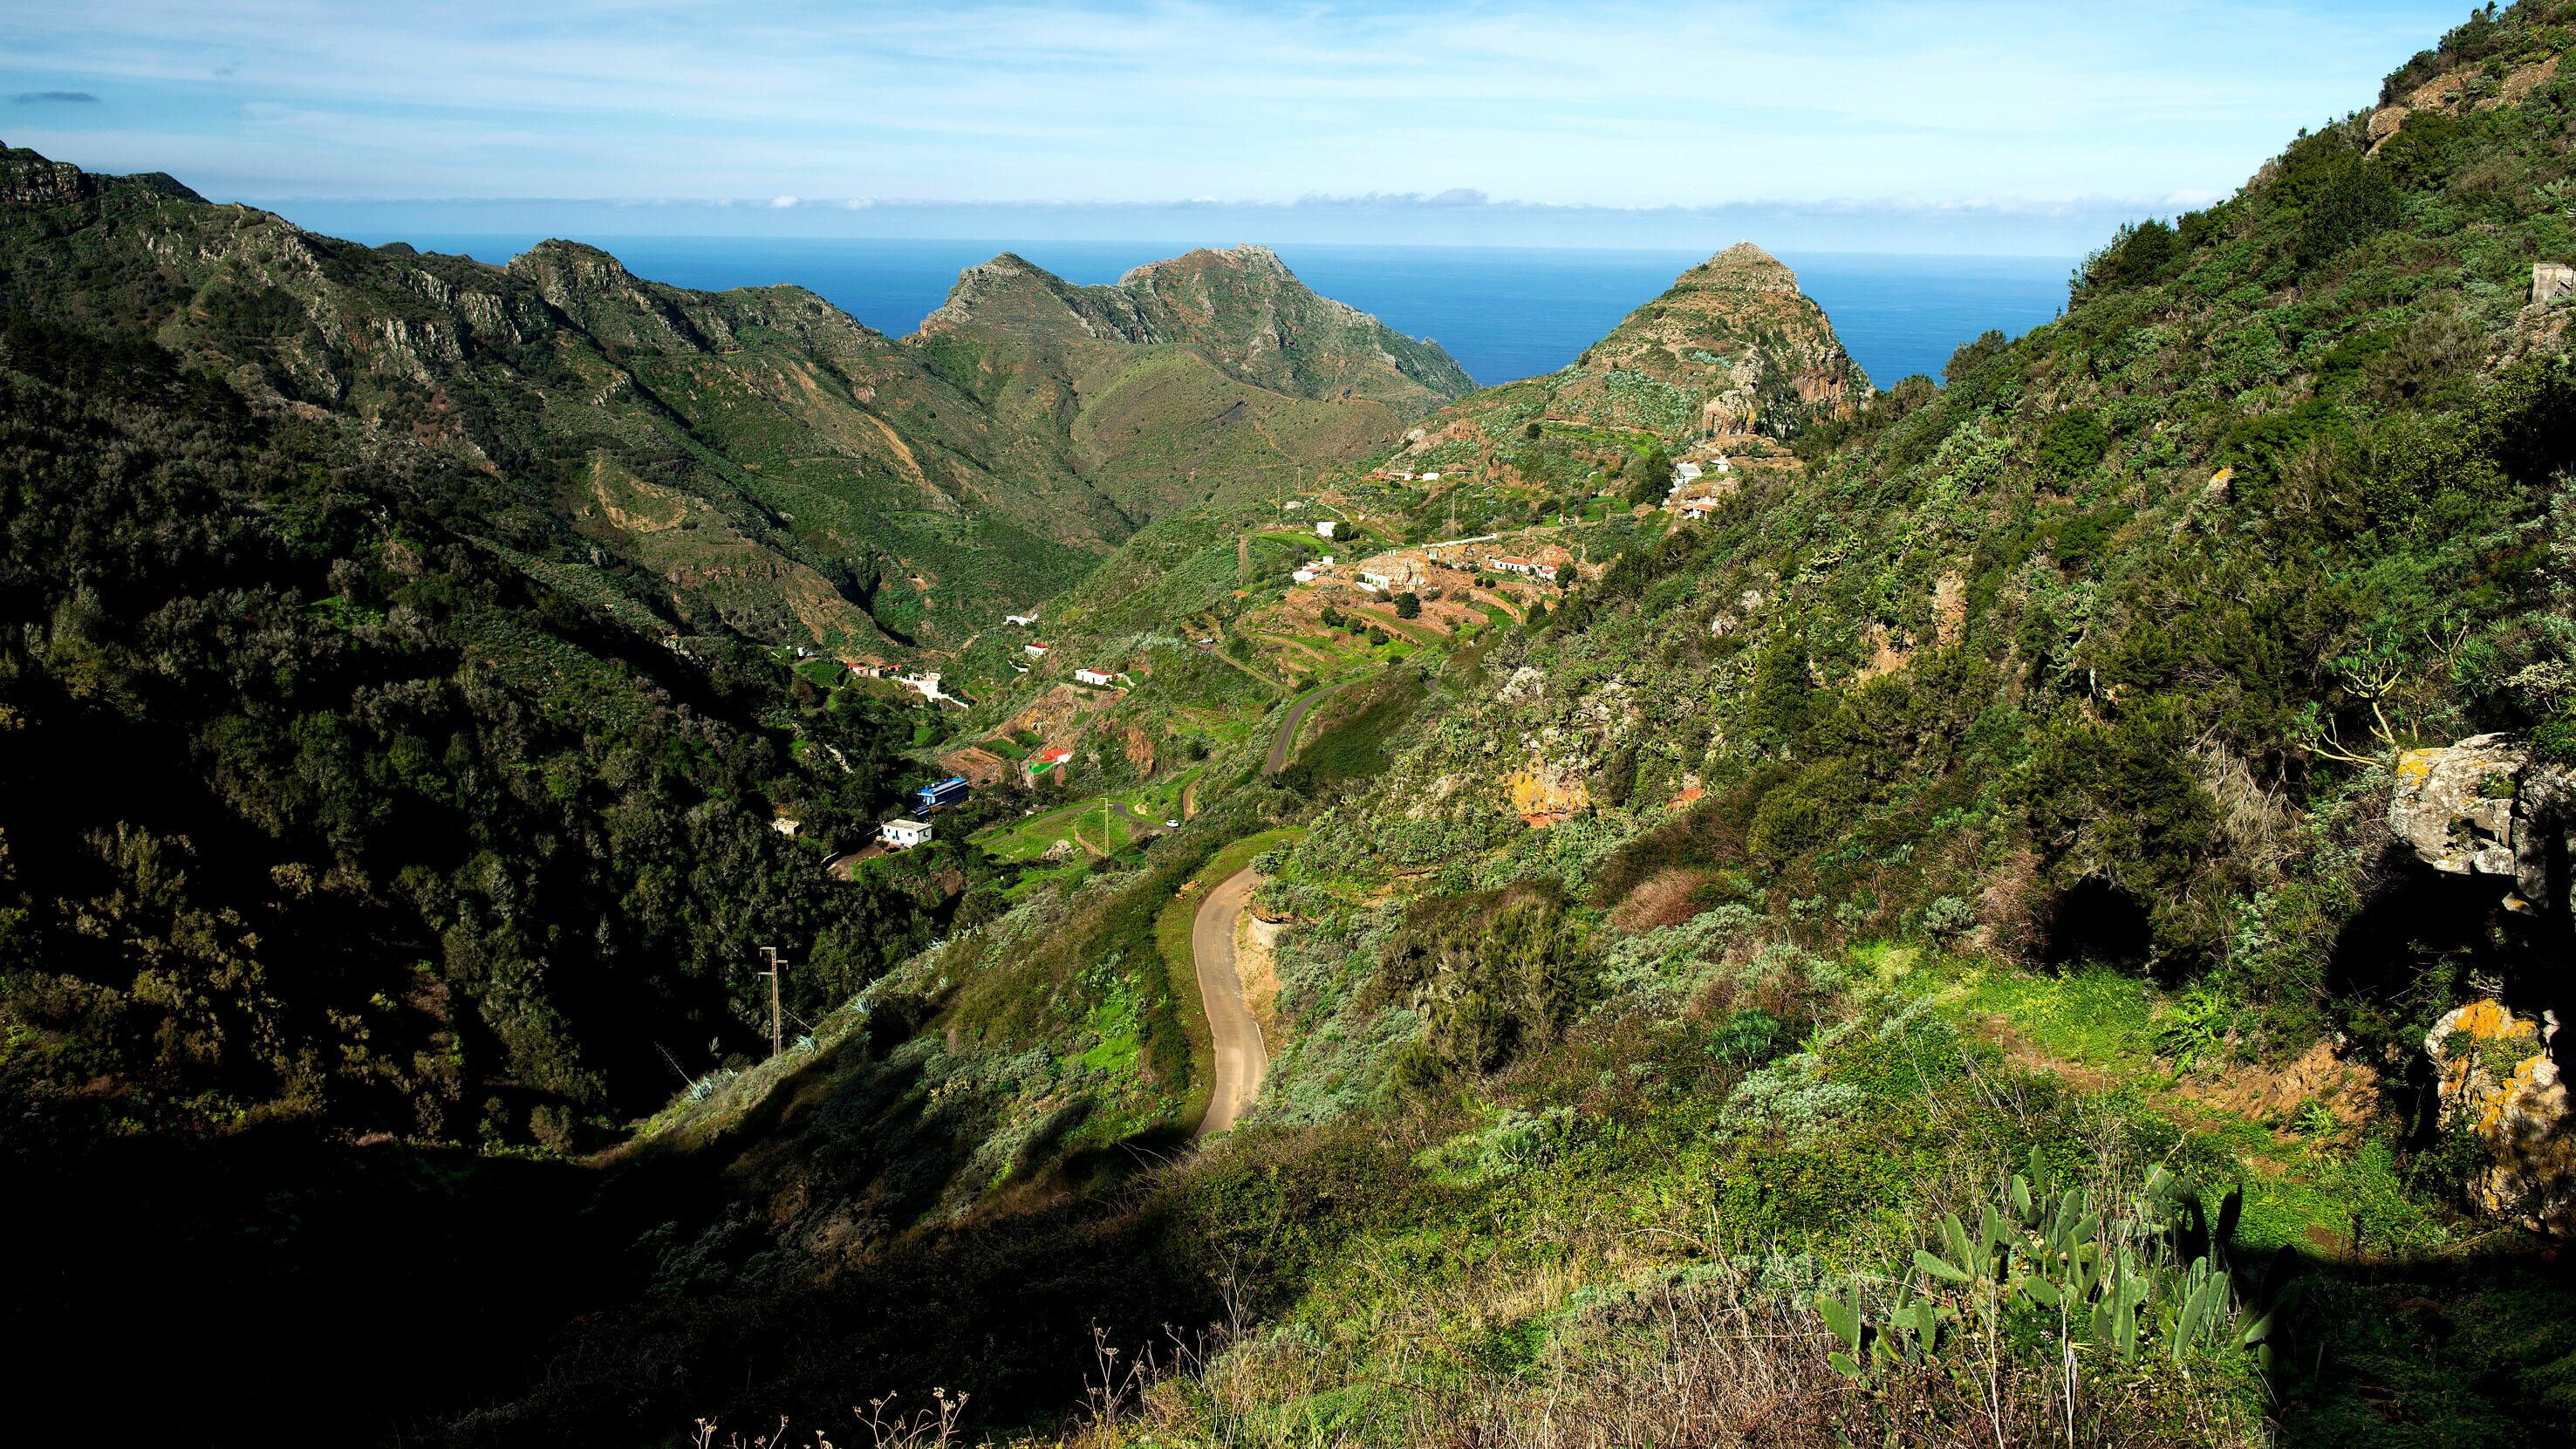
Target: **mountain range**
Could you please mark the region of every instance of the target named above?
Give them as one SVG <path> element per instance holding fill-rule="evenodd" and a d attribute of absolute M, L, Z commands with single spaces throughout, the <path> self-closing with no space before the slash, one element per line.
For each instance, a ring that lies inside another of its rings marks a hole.
<path fill-rule="evenodd" d="M 32 1424 L 94 1408 L 47 1388 L 105 1363 L 155 1386 L 119 1422 L 197 1441 L 996 1443 L 2565 1444 L 2576 1418 L 2576 1120 L 2562 1087 L 2576 930 L 2576 173 L 2576 4 L 2484 8 L 2211 206 L 2105 237 L 2052 324 L 1962 345 L 1938 378 L 1865 379 L 1789 270 L 1750 244 L 1716 252 L 1559 372 L 1478 390 L 1438 351 L 1306 291 L 1262 248 L 1194 253 L 1080 288 L 1007 255 L 970 270 L 915 336 L 882 338 L 794 288 L 685 293 L 559 241 L 505 267 L 329 241 L 158 177 L 98 178 L 18 150 L 0 175 L 0 1090 L 7 1232 L 34 1251 L 9 1301 Z"/>
<path fill-rule="evenodd" d="M 1067 586 L 1132 531 L 1191 495 L 1196 475 L 1237 479 L 1340 462 L 1472 385 L 1444 353 L 1308 291 L 1265 250 L 1191 254 L 1099 289 L 1075 288 L 1008 255 L 971 271 L 919 336 L 889 340 L 793 286 L 704 294 L 642 281 L 598 249 L 550 241 L 499 267 L 392 246 L 371 249 L 310 234 L 264 211 L 207 204 L 169 177 L 101 178 L 17 150 L 0 157 L 10 208 L 0 246 L 64 258 L 63 266 L 11 268 L 6 304 L 30 316 L 137 324 L 194 364 L 223 372 L 255 403 L 336 419 L 376 440 L 464 461 L 516 496 L 481 526 L 589 601 L 670 635 L 724 633 L 890 661 L 959 642 L 999 607 L 1025 607 Z"/>

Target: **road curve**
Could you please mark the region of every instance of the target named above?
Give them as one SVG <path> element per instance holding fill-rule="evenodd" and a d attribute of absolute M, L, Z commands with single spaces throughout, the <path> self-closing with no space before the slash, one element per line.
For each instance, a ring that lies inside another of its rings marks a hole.
<path fill-rule="evenodd" d="M 1162 819 L 1152 818 L 1139 814 L 1125 802 L 1112 799 L 1107 803 L 1122 818 L 1150 834 L 1164 833 L 1167 829 Z"/>
<path fill-rule="evenodd" d="M 1263 771 L 1263 775 L 1276 775 L 1285 769 L 1303 722 L 1314 705 L 1357 680 L 1344 681 L 1316 691 L 1292 703 L 1269 750 Z"/>
<path fill-rule="evenodd" d="M 1211 889 L 1199 904 L 1193 923 L 1192 946 L 1195 967 L 1214 1046 L 1215 1070 L 1210 1098 L 1197 1132 L 1203 1138 L 1230 1128 L 1256 1099 L 1266 1073 L 1268 1057 L 1260 1026 L 1248 1009 L 1234 957 L 1238 926 L 1258 877 L 1248 865 Z"/>

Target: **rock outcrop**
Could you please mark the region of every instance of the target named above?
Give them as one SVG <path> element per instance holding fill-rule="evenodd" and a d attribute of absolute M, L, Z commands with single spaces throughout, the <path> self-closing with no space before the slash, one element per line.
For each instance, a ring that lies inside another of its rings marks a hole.
<path fill-rule="evenodd" d="M 2570 858 L 2576 855 L 2576 778 L 2561 768 L 2534 763 L 2527 745 L 2513 736 L 2498 733 L 2476 736 L 2447 747 L 2410 751 L 2401 756 L 2388 814 L 2389 828 L 2435 870 L 2450 874 L 2510 877 L 2514 883 L 2509 908 L 2538 909 L 2565 916 L 2576 912 L 2576 893 L 2571 893 Z"/>
<path fill-rule="evenodd" d="M 2433 77 L 2398 100 L 2375 109 L 2366 126 L 2373 151 L 2397 133 L 2411 114 L 2428 113 L 2456 117 L 2468 112 L 2522 104 L 2532 93 L 2556 77 L 2563 57 L 2553 54 L 2534 62 L 2504 71 L 2463 68 Z"/>
<path fill-rule="evenodd" d="M 2544 1013 L 2538 1022 L 2519 1017 L 2495 1001 L 2477 1000 L 2443 1015 L 2427 1036 L 2424 1047 L 2436 1070 L 2444 1126 L 2473 1136 L 2487 1159 L 2467 1183 L 2472 1199 L 2489 1215 L 2557 1236 L 2576 1234 L 2576 1122 L 2571 1122 L 2567 1093 L 2551 1051 L 2559 1025 L 2554 1013 Z"/>

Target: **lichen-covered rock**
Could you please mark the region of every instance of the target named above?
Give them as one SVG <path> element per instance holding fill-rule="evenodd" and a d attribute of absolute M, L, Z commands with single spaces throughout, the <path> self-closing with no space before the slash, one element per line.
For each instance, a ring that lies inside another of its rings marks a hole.
<path fill-rule="evenodd" d="M 2570 860 L 2576 858 L 2576 777 L 2560 767 L 2533 762 L 2527 746 L 2507 734 L 2486 734 L 2444 748 L 2408 751 L 2400 759 L 2388 814 L 2390 829 L 2436 871 L 2503 876 L 2515 881 L 2506 905 L 2515 910 L 2538 910 L 2564 919 L 2576 915 L 2576 879 L 2571 879 Z"/>
<path fill-rule="evenodd" d="M 1579 768 L 1566 762 L 1549 761 L 1534 754 L 1526 768 L 1506 774 L 1503 781 L 1510 811 L 1535 824 L 1552 822 L 1582 813 L 1590 803 L 1588 786 Z"/>
<path fill-rule="evenodd" d="M 2521 744 L 2503 733 L 2476 736 L 2445 748 L 2408 751 L 2400 758 L 2388 824 L 2427 864 L 2444 873 L 2511 875 L 2515 873 L 2512 828 L 2516 786 L 2528 756 Z"/>
<path fill-rule="evenodd" d="M 2472 1134 L 2485 1150 L 2488 1164 L 2468 1182 L 2472 1197 L 2487 1214 L 2557 1236 L 2576 1235 L 2576 1123 L 2570 1120 L 2568 1097 L 2550 1050 L 2559 1026 L 2554 1013 L 2544 1013 L 2539 1023 L 2517 1016 L 2497 1002 L 2482 999 L 2444 1014 L 2424 1042 L 2438 1076 L 2443 1124 Z"/>

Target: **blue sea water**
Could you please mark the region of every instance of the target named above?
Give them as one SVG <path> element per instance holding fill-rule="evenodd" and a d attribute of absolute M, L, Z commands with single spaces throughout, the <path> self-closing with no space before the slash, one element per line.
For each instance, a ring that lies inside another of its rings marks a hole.
<path fill-rule="evenodd" d="M 1404 333 L 1434 338 L 1480 383 L 1489 385 L 1560 368 L 1707 254 L 1688 251 L 1326 245 L 1282 245 L 1281 258 L 1313 289 L 1376 315 Z M 1185 249 L 1171 242 L 913 241 L 624 235 L 589 238 L 646 278 L 702 290 L 789 282 L 806 287 L 880 331 L 901 336 L 941 303 L 960 270 L 1008 249 L 1078 284 L 1108 283 L 1128 269 Z M 1955 347 L 1992 328 L 2014 336 L 2054 317 L 2063 303 L 2072 258 L 1783 253 L 1805 292 L 1823 305 L 1844 345 L 1881 387 L 1912 373 L 1938 374 Z M 533 235 L 404 236 L 420 248 L 502 262 L 540 239 Z"/>

